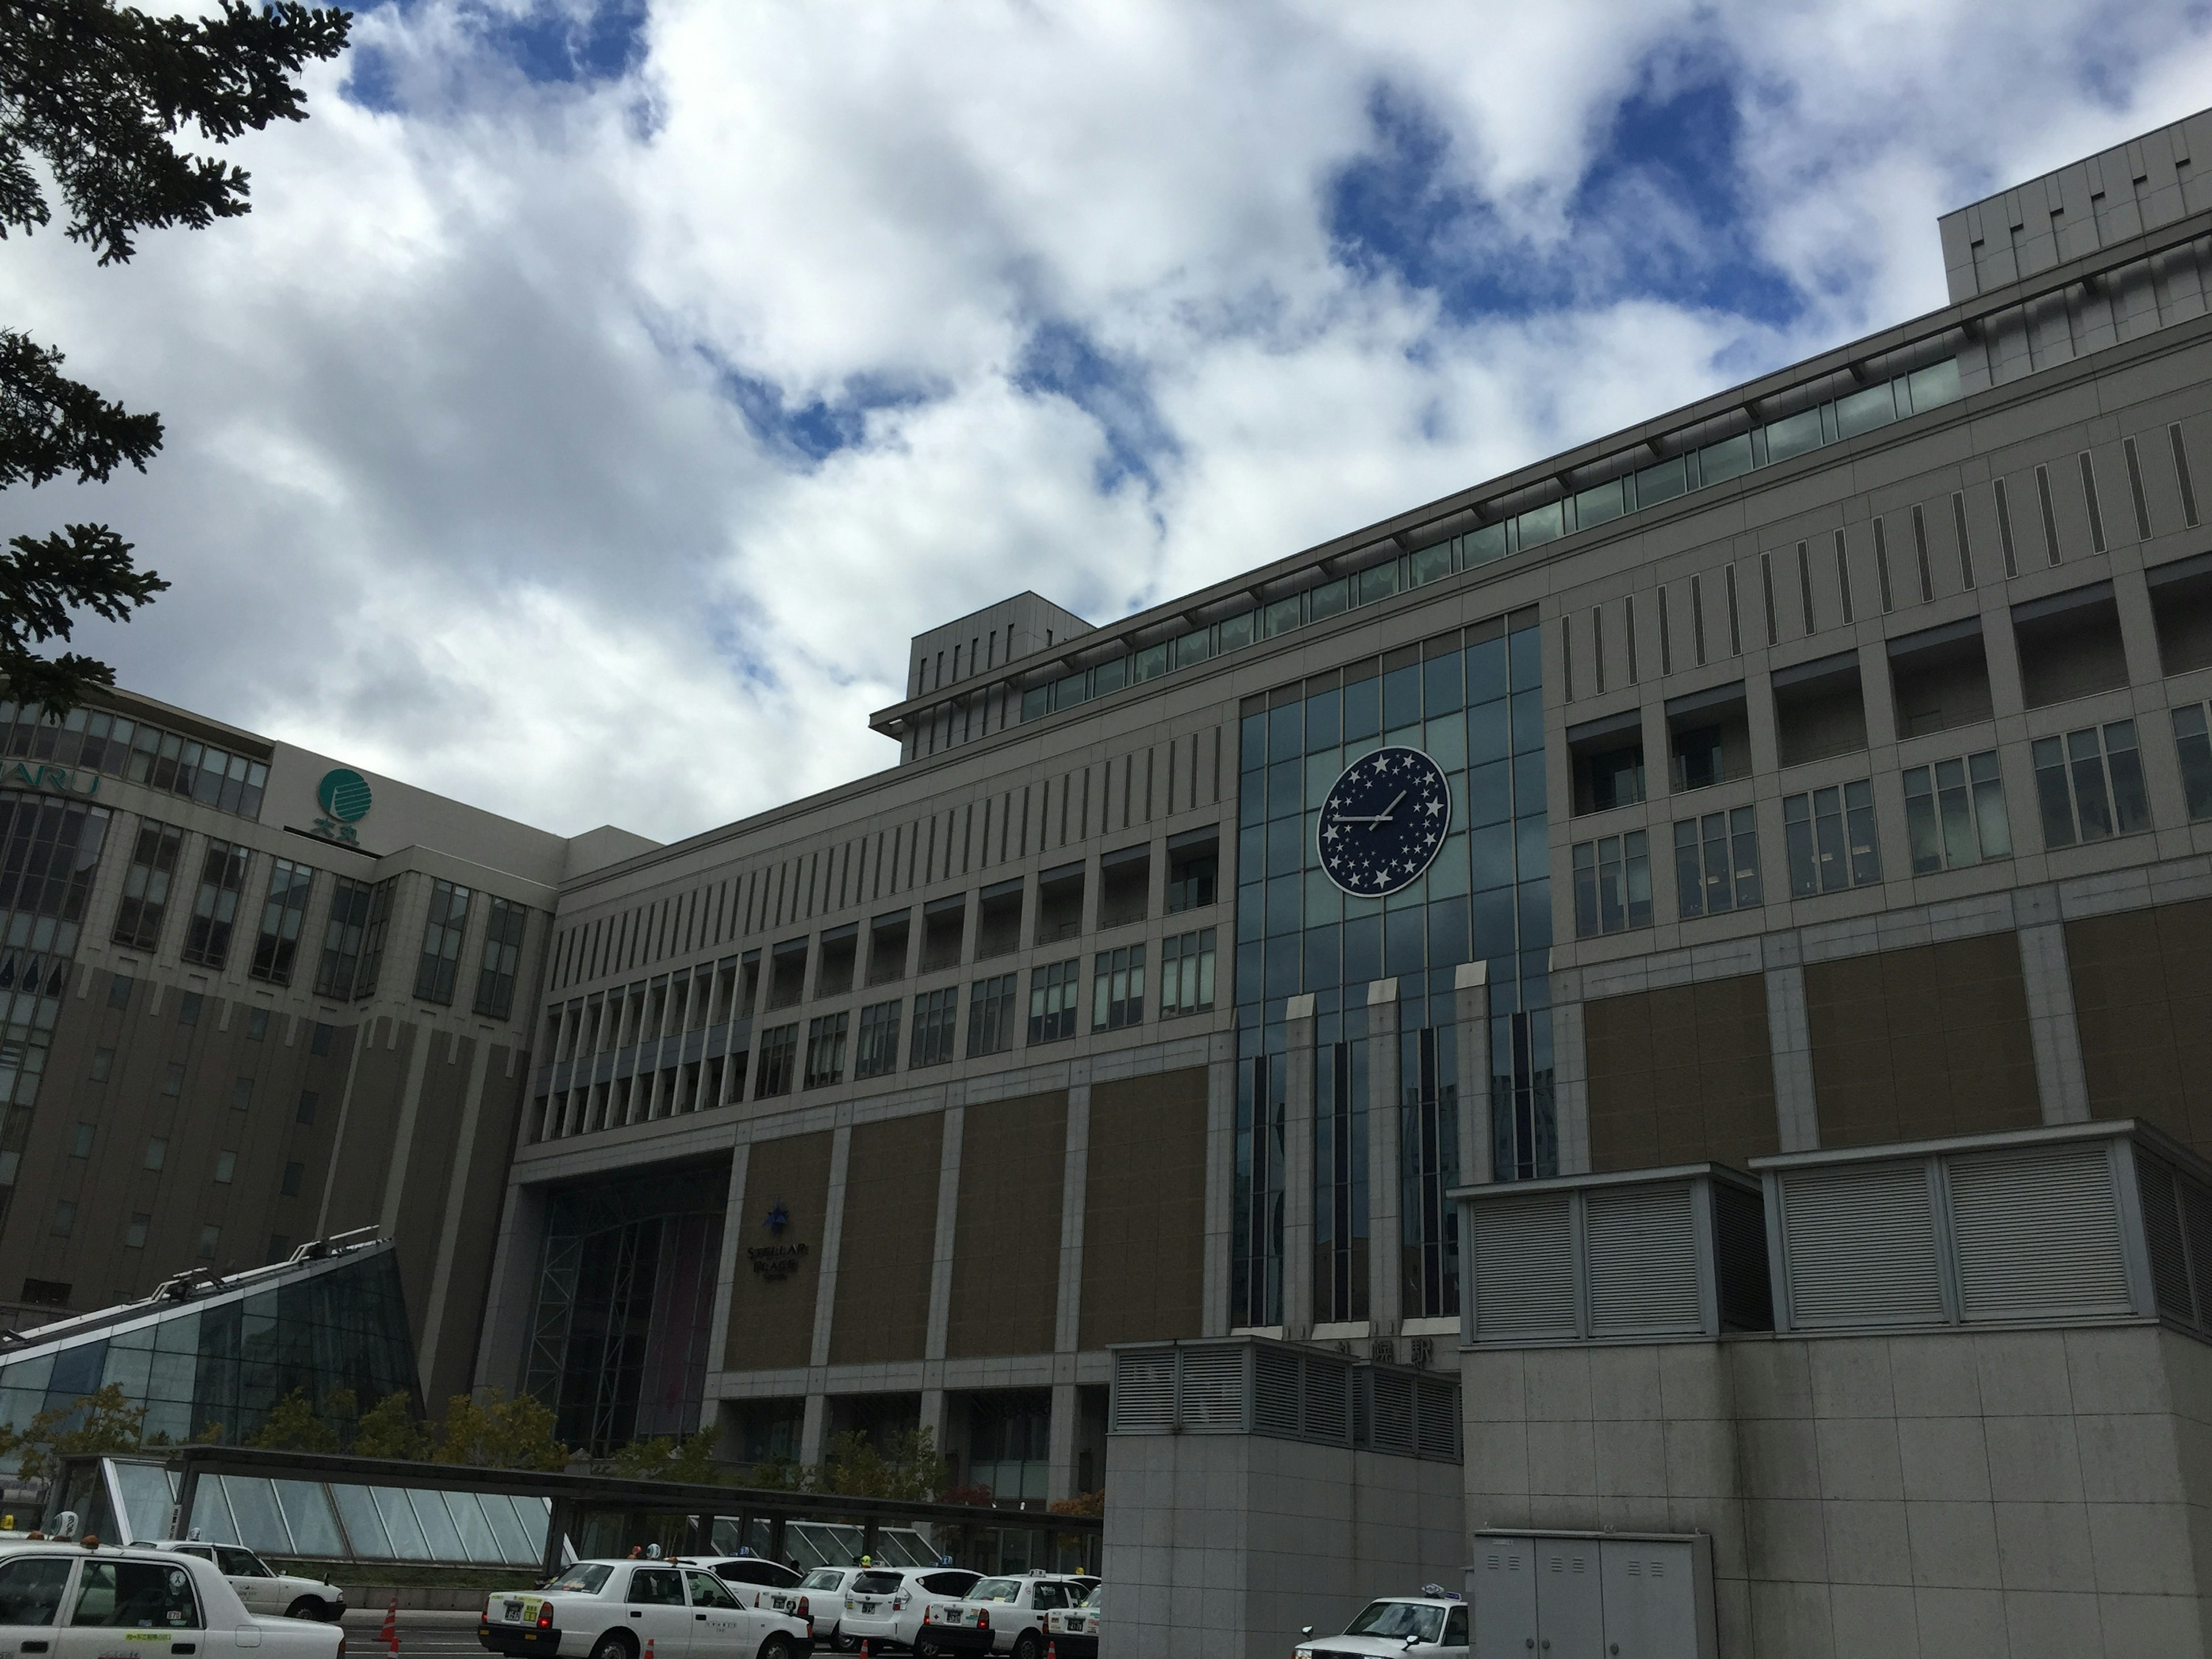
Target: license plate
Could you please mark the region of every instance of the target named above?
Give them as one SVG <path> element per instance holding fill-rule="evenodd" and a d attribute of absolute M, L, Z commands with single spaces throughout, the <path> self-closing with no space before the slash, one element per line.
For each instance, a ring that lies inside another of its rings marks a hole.
<path fill-rule="evenodd" d="M 503 1604 L 504 1617 L 507 1621 L 513 1622 L 520 1620 L 523 1613 L 523 1605 L 521 1601 L 509 1600 Z"/>
<path fill-rule="evenodd" d="M 872 1613 L 877 1610 L 878 1603 L 863 1600 L 859 1604 L 859 1611 L 865 1613 Z"/>

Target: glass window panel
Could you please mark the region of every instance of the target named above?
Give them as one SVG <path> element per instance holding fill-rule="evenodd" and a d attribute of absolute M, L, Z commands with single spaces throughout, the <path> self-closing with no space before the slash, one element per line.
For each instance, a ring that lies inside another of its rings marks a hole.
<path fill-rule="evenodd" d="M 204 1479 L 198 1484 L 189 1528 L 210 1541 L 235 1543 L 240 1541 L 237 1527 L 219 1480 Z"/>
<path fill-rule="evenodd" d="M 138 1542 L 161 1541 L 167 1537 L 173 1495 L 167 1472 L 156 1465 L 118 1461 L 111 1465 L 120 1492 L 131 1540 Z"/>
<path fill-rule="evenodd" d="M 408 1494 L 433 1559 L 454 1562 L 466 1558 L 461 1538 L 441 1494 L 436 1491 L 410 1490 Z"/>
<path fill-rule="evenodd" d="M 1424 750 L 1446 772 L 1455 772 L 1465 766 L 1466 722 L 1454 714 L 1442 718 L 1431 719 L 1427 723 L 1423 744 Z"/>
<path fill-rule="evenodd" d="M 1634 489 L 1638 508 L 1649 507 L 1686 493 L 1688 488 L 1687 458 L 1680 456 L 1638 471 L 1634 476 Z"/>
<path fill-rule="evenodd" d="M 371 1487 L 370 1492 L 397 1555 L 404 1559 L 429 1559 L 429 1547 L 404 1489 Z"/>
<path fill-rule="evenodd" d="M 1305 740 L 1309 752 L 1334 748 L 1341 741 L 1341 691 L 1332 688 L 1310 696 L 1306 700 Z"/>
<path fill-rule="evenodd" d="M 1781 461 L 1818 447 L 1822 441 L 1820 410 L 1817 406 L 1769 424 L 1765 428 L 1769 463 Z"/>
<path fill-rule="evenodd" d="M 1837 400 L 1835 406 L 1838 430 L 1844 438 L 1892 422 L 1898 417 L 1892 383 L 1886 381 Z"/>
<path fill-rule="evenodd" d="M 343 1557 L 347 1552 L 325 1489 L 318 1483 L 293 1480 L 276 1480 L 272 1483 L 297 1551 L 316 1556 Z"/>
<path fill-rule="evenodd" d="M 1564 531 L 1564 502 L 1555 502 L 1521 514 L 1516 521 L 1519 544 L 1524 549 L 1536 546 L 1559 538 Z"/>
<path fill-rule="evenodd" d="M 334 1484 L 329 1488 L 350 1544 L 352 1553 L 357 1558 L 388 1559 L 397 1556 L 368 1487 L 346 1484 Z"/>
<path fill-rule="evenodd" d="M 1747 433 L 1707 446 L 1698 451 L 1700 486 L 1708 486 L 1741 476 L 1751 470 L 1753 462 L 1750 437 Z"/>
<path fill-rule="evenodd" d="M 221 1478 L 238 1524 L 239 1541 L 257 1551 L 282 1554 L 290 1553 L 293 1547 L 268 1479 L 226 1475 Z"/>
<path fill-rule="evenodd" d="M 501 1560 L 516 1563 L 539 1562 L 547 1520 L 542 1500 L 511 1500 L 504 1494 L 480 1493 L 482 1510 L 494 1534 Z M 534 1516 L 517 1505 L 536 1506 Z"/>

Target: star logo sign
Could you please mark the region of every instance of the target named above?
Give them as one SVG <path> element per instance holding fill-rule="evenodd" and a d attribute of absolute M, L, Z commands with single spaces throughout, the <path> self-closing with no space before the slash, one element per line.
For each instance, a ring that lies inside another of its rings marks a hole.
<path fill-rule="evenodd" d="M 791 1218 L 787 1206 L 781 1200 L 777 1200 L 773 1206 L 764 1219 L 763 1225 L 772 1237 L 781 1237 L 790 1224 Z"/>

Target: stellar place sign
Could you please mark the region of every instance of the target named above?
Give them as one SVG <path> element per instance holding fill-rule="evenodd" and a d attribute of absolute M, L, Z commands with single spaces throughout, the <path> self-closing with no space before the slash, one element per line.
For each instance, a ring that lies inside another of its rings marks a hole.
<path fill-rule="evenodd" d="M 773 1282 L 788 1279 L 795 1275 L 803 1260 L 809 1253 L 809 1246 L 804 1243 L 778 1243 L 746 1248 L 752 1272 L 760 1278 Z"/>
<path fill-rule="evenodd" d="M 88 797 L 96 795 L 102 775 L 95 770 L 17 762 L 9 763 L 0 773 L 0 787 L 21 786 L 45 791 Z"/>

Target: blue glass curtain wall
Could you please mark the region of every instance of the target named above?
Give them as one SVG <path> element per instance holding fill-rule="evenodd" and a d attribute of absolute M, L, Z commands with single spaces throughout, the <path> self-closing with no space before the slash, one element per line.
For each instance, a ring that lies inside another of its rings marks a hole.
<path fill-rule="evenodd" d="M 147 1407 L 143 1431 L 147 1440 L 191 1441 L 216 1425 L 221 1442 L 237 1444 L 256 1435 L 276 1405 L 296 1389 L 319 1405 L 333 1389 L 351 1389 L 362 1411 L 396 1391 L 421 1404 L 396 1253 L 387 1247 L 360 1253 L 340 1264 L 240 1295 L 176 1304 L 173 1310 L 124 1327 L 107 1326 L 82 1340 L 0 1366 L 0 1420 L 21 1430 L 42 1410 L 65 1409 L 107 1384 L 118 1386 L 131 1403 Z"/>
<path fill-rule="evenodd" d="M 716 1165 L 680 1174 L 592 1183 L 557 1191 L 548 1198 L 539 1287 L 523 1389 L 554 1408 L 562 1440 L 602 1454 L 636 1438 L 696 1432 L 702 1413 L 711 1310 L 727 1189 L 727 1168 Z"/>
<path fill-rule="evenodd" d="M 1286 999 L 1305 992 L 1316 997 L 1316 1084 L 1336 1045 L 1364 1039 L 1369 983 L 1398 980 L 1406 1315 L 1456 1308 L 1455 1243 L 1440 1194 L 1457 1176 L 1454 967 L 1474 959 L 1488 963 L 1491 1068 L 1490 1134 L 1498 1179 L 1531 1178 L 1557 1171 L 1547 952 L 1552 941 L 1540 632 L 1533 609 L 1445 635 L 1247 700 L 1242 720 L 1237 920 L 1240 1070 L 1231 1291 L 1239 1323 L 1275 1323 L 1279 1304 L 1280 1221 L 1268 1218 L 1278 1195 L 1279 1131 L 1254 1104 L 1261 1061 L 1280 1074 Z M 1452 788 L 1453 824 L 1444 847 L 1419 881 L 1382 901 L 1345 896 L 1321 869 L 1317 850 L 1318 810 L 1343 768 L 1386 744 L 1421 749 L 1443 769 Z M 1317 1313 L 1330 1299 L 1316 1260 Z M 1316 1156 L 1316 1223 L 1327 1201 Z"/>

